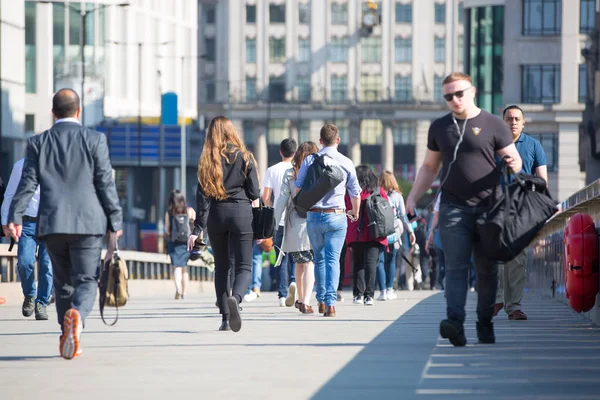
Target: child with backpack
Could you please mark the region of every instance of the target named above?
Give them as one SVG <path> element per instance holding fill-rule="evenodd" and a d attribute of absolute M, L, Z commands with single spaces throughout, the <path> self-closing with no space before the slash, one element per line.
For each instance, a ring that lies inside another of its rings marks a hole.
<path fill-rule="evenodd" d="M 187 207 L 185 196 L 178 190 L 173 190 L 168 201 L 168 209 L 165 215 L 165 229 L 167 240 L 167 247 L 168 251 L 174 271 L 173 275 L 176 288 L 175 300 L 184 299 L 187 292 L 187 287 L 189 279 L 189 274 L 186 269 L 187 264 L 190 255 L 187 248 L 188 239 L 191 233 L 191 227 L 197 215 L 192 207 Z"/>

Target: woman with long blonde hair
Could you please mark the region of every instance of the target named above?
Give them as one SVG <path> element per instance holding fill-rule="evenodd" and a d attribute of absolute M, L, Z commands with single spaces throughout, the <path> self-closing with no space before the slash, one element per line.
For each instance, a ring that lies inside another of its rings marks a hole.
<path fill-rule="evenodd" d="M 197 213 L 193 232 L 188 241 L 188 250 L 192 249 L 197 238 L 206 229 L 213 252 L 215 265 L 215 286 L 217 301 L 222 318 L 222 323 L 219 330 L 232 330 L 236 332 L 240 330 L 242 323 L 239 305 L 251 281 L 251 265 L 253 238 L 251 203 L 258 199 L 260 194 L 256 164 L 253 156 L 246 148 L 231 121 L 222 115 L 211 120 L 207 130 L 205 142 L 198 166 Z M 229 294 L 229 280 L 230 262 L 234 262 L 234 277 L 231 296 Z"/>
<path fill-rule="evenodd" d="M 306 218 L 300 217 L 296 211 L 293 201 L 296 177 L 303 162 L 308 155 L 318 153 L 318 146 L 313 142 L 309 141 L 301 144 L 297 150 L 292 160 L 292 167 L 285 172 L 280 193 L 275 206 L 275 221 L 279 221 L 285 211 L 285 221 L 281 251 L 290 255 L 296 264 L 296 282 L 298 293 L 298 300 L 295 305 L 304 314 L 314 314 L 310 301 L 315 281 L 314 268 L 314 257 L 306 228 Z"/>

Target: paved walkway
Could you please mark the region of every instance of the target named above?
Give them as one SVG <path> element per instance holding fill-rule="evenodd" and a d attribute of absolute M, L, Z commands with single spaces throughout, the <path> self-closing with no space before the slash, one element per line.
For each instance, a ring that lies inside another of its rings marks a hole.
<path fill-rule="evenodd" d="M 336 319 L 302 315 L 292 308 L 278 308 L 275 294 L 269 293 L 253 303 L 243 304 L 244 326 L 240 333 L 217 332 L 220 321 L 211 294 L 191 295 L 184 302 L 156 296 L 132 299 L 115 328 L 105 327 L 94 310 L 82 337 L 84 356 L 69 362 L 58 357 L 58 328 L 54 311 L 49 322 L 21 318 L 19 305 L 0 305 L 0 398 L 5 399 L 86 399 L 309 399 L 559 399 L 563 400 L 600 399 L 600 330 L 558 302 L 528 297 L 524 305 L 530 321 L 508 321 L 503 313 L 496 321 L 497 345 L 477 345 L 474 324 L 475 294 L 469 294 L 467 333 L 469 346 L 457 350 L 438 337 L 438 322 L 444 315 L 444 296 L 438 292 L 399 292 L 400 299 L 367 307 L 346 301 L 338 306 Z"/>

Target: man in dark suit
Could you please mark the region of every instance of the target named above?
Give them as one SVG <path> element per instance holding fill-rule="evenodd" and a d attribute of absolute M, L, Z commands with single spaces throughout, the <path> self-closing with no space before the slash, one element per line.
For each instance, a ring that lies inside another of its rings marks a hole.
<path fill-rule="evenodd" d="M 63 358 L 70 359 L 81 354 L 80 335 L 86 318 L 92 309 L 96 297 L 98 273 L 104 234 L 109 233 L 111 242 L 122 234 L 122 212 L 112 176 L 112 169 L 105 135 L 85 128 L 79 122 L 80 111 L 79 96 L 72 89 L 61 89 L 53 97 L 53 114 L 57 120 L 52 128 L 29 139 L 21 181 L 10 207 L 8 221 L 10 234 L 16 241 L 21 236 L 23 216 L 29 201 L 39 184 L 41 189 L 37 228 L 37 237 L 44 241 L 52 262 L 58 321 L 62 328 L 60 343 L 60 353 Z"/>

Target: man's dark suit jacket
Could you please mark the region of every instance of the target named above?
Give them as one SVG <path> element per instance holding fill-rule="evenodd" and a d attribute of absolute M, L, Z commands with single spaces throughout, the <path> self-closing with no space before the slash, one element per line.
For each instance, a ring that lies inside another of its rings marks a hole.
<path fill-rule="evenodd" d="M 60 122 L 41 134 L 33 136 L 29 140 L 21 179 L 9 211 L 9 222 L 22 225 L 22 218 L 29 202 L 39 183 L 40 187 L 40 199 L 37 228 L 37 237 L 55 234 L 92 235 L 103 235 L 109 230 L 115 232 L 122 229 L 122 212 L 112 175 L 112 169 L 105 135 L 86 128 L 75 122 Z"/>

